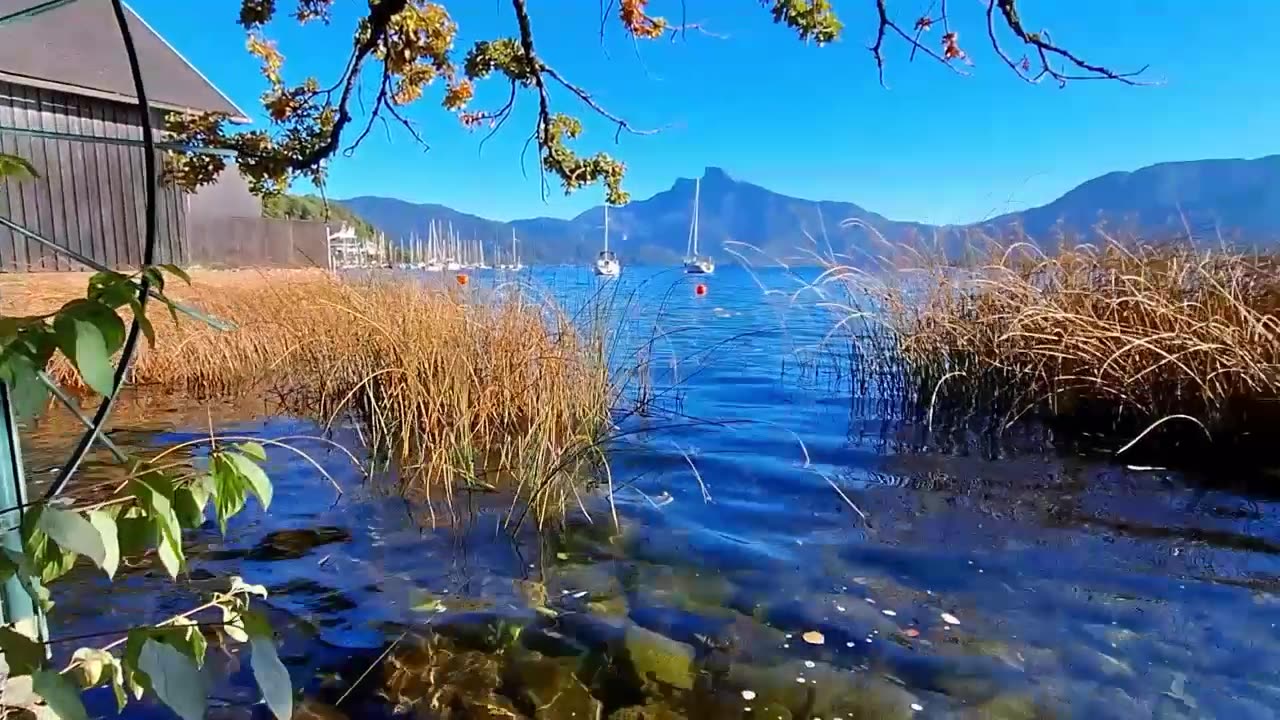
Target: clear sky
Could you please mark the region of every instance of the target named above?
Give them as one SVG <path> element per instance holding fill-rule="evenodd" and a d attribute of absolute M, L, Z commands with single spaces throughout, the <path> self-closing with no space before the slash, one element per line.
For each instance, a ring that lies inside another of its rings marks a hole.
<path fill-rule="evenodd" d="M 880 87 L 868 45 L 876 26 L 873 0 L 834 0 L 846 27 L 842 41 L 825 47 L 805 46 L 751 0 L 683 0 L 690 20 L 717 34 L 632 44 L 612 16 L 601 42 L 598 3 L 585 0 L 532 0 L 530 9 L 539 53 L 566 77 L 591 91 L 604 106 L 642 128 L 661 128 L 657 135 L 613 139 L 613 127 L 564 93 L 553 97 L 554 108 L 579 115 L 588 127 L 578 146 L 583 153 L 604 149 L 626 161 L 632 197 L 644 198 L 710 165 L 779 192 L 806 198 L 850 201 L 892 218 L 940 223 L 966 222 L 1051 200 L 1091 176 L 1172 160 L 1280 154 L 1280 84 L 1276 72 L 1275 28 L 1280 27 L 1280 0 L 1085 0 L 1022 3 L 1029 28 L 1048 27 L 1057 42 L 1094 61 L 1125 70 L 1147 64 L 1156 87 L 1134 88 L 1102 82 L 1031 86 L 1017 79 L 986 47 L 985 2 L 952 0 L 953 21 L 975 64 L 963 78 L 922 57 L 908 64 L 908 48 L 899 41 L 886 46 L 888 90 Z M 534 96 L 523 95 L 517 113 L 499 135 L 480 148 L 481 133 L 469 133 L 438 107 L 439 87 L 407 111 L 431 146 L 426 152 L 402 129 L 374 132 L 353 156 L 334 160 L 328 190 L 331 197 L 373 194 L 441 204 L 495 219 L 572 215 L 601 201 L 601 190 L 591 187 L 566 198 L 556 185 L 545 202 L 540 195 L 533 152 L 523 175 L 519 153 L 533 126 Z M 265 85 L 236 22 L 239 0 L 131 0 L 134 8 L 231 98 L 262 122 L 257 100 Z M 312 73 L 329 84 L 349 56 L 352 27 L 364 0 L 336 0 L 334 24 L 299 27 L 283 14 L 270 30 L 280 42 L 291 81 Z M 474 40 L 516 34 L 510 4 L 501 0 L 456 0 L 447 4 L 459 24 L 458 60 Z M 498 80 L 479 91 L 477 107 L 500 103 L 506 92 Z M 650 13 L 680 18 L 681 0 L 650 0 Z M 929 3 L 895 1 L 905 25 Z"/>

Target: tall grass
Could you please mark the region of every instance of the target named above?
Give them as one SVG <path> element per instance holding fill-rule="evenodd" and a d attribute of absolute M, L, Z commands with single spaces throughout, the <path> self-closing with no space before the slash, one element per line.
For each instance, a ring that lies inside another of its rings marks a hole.
<path fill-rule="evenodd" d="M 1155 427 L 1164 439 L 1179 443 L 1195 435 L 1225 444 L 1280 436 L 1280 264 L 1276 257 L 1196 247 L 1186 243 L 1154 244 L 1105 238 L 1100 244 L 1065 246 L 1050 255 L 1027 242 L 999 242 L 984 237 L 959 258 L 919 246 L 900 246 L 862 262 L 831 260 L 816 286 L 840 290 L 841 301 L 828 304 L 839 312 L 841 328 L 856 329 L 855 363 L 862 385 L 897 396 L 915 416 L 933 424 L 942 414 L 989 418 L 1000 431 L 1027 417 L 1047 418 L 1064 427 L 1125 442 Z"/>
<path fill-rule="evenodd" d="M 283 410 L 324 424 L 353 423 L 375 456 L 393 466 L 407 486 L 452 508 L 453 493 L 459 488 L 511 491 L 512 507 L 542 523 L 557 519 L 569 505 L 582 505 L 581 492 L 601 475 L 601 442 L 610 427 L 610 409 L 619 396 L 613 391 L 607 362 L 608 326 L 596 321 L 578 322 L 550 301 L 529 302 L 525 293 L 487 291 L 473 286 L 429 285 L 409 279 L 341 279 L 321 273 L 261 276 L 222 273 L 197 275 L 191 288 L 172 288 L 177 297 L 237 326 L 223 333 L 191 320 L 170 321 L 153 312 L 158 344 L 143 351 L 132 373 L 132 383 L 205 397 L 263 391 L 278 399 Z M 73 369 L 60 362 L 51 369 L 56 379 L 73 387 L 79 382 Z M 27 297 L 28 304 L 39 306 L 39 297 Z"/>

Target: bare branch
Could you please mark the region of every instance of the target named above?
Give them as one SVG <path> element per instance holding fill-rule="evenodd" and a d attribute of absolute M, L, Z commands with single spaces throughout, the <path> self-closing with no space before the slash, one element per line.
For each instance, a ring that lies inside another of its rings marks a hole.
<path fill-rule="evenodd" d="M 575 95 L 585 104 L 598 114 L 617 125 L 617 135 L 624 131 L 630 134 L 641 135 L 649 135 L 656 134 L 659 130 L 640 130 L 635 128 L 626 120 L 610 112 L 601 106 L 582 88 L 568 81 L 559 72 L 543 63 L 539 63 L 539 71 L 549 76 Z"/>
<path fill-rule="evenodd" d="M 1129 85 L 1144 85 L 1151 84 L 1133 79 L 1146 71 L 1150 66 L 1144 66 L 1136 71 L 1118 72 L 1101 65 L 1090 63 L 1052 42 L 1047 31 L 1032 33 L 1026 32 L 1018 12 L 1016 0 L 988 0 L 988 31 L 993 46 L 1002 59 L 1022 77 L 1032 83 L 1047 75 L 1054 78 L 1061 86 L 1072 80 L 1113 80 Z M 1027 45 L 1034 47 L 1041 62 L 1041 71 L 1033 76 L 1029 75 L 1029 62 L 1025 59 L 1020 63 L 1014 63 L 999 45 L 995 32 L 993 16 L 995 8 L 999 10 L 1008 29 Z M 1052 67 L 1050 55 L 1063 59 L 1086 74 L 1070 74 Z"/>

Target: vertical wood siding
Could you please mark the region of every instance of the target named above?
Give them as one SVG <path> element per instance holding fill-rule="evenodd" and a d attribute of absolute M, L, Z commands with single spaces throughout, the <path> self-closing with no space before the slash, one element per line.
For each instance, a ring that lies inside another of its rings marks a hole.
<path fill-rule="evenodd" d="M 44 139 L 0 131 L 0 151 L 29 160 L 40 176 L 33 180 L 0 179 L 0 215 L 42 236 L 114 269 L 136 268 L 142 263 L 145 231 L 145 159 L 142 147 L 64 139 Z M 215 185 L 191 196 L 162 183 L 158 196 L 156 262 L 221 267 L 270 266 L 328 266 L 326 232 L 322 223 L 263 219 L 256 199 L 249 195 L 243 179 L 233 168 Z M 142 140 L 138 109 L 129 105 L 0 82 L 0 126 L 82 134 L 94 137 Z M 5 228 L 0 228 L 0 272 L 64 271 L 85 269 L 77 262 Z M 162 125 L 162 112 L 152 116 L 153 128 Z"/>

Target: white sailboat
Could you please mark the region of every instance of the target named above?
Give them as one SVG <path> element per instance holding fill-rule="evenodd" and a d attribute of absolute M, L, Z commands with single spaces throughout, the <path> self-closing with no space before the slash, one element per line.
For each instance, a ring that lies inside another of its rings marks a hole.
<path fill-rule="evenodd" d="M 447 246 L 448 248 L 447 257 L 445 263 L 445 270 L 454 271 L 462 269 L 462 266 L 459 260 L 460 254 L 460 248 L 456 234 L 454 233 L 452 224 L 450 221 L 449 226 Z"/>
<path fill-rule="evenodd" d="M 609 250 L 609 225 L 608 206 L 607 203 L 604 207 L 604 247 L 596 259 L 594 265 L 594 271 L 596 275 L 606 277 L 616 277 L 620 275 L 621 265 L 614 253 Z"/>
<path fill-rule="evenodd" d="M 517 246 L 517 240 L 514 227 L 512 230 L 512 261 L 509 267 L 510 270 L 514 271 L 518 271 L 522 270 L 524 266 L 521 263 Z"/>
<path fill-rule="evenodd" d="M 699 256 L 698 251 L 699 217 L 700 187 L 700 177 L 695 182 L 695 190 L 692 216 L 689 234 L 688 251 L 683 263 L 684 271 L 688 274 L 713 274 L 715 267 L 714 261 L 709 256 Z"/>
<path fill-rule="evenodd" d="M 427 253 L 428 257 L 424 268 L 428 272 L 440 272 L 444 269 L 440 259 L 439 240 L 435 222 L 431 221 L 429 228 Z"/>

